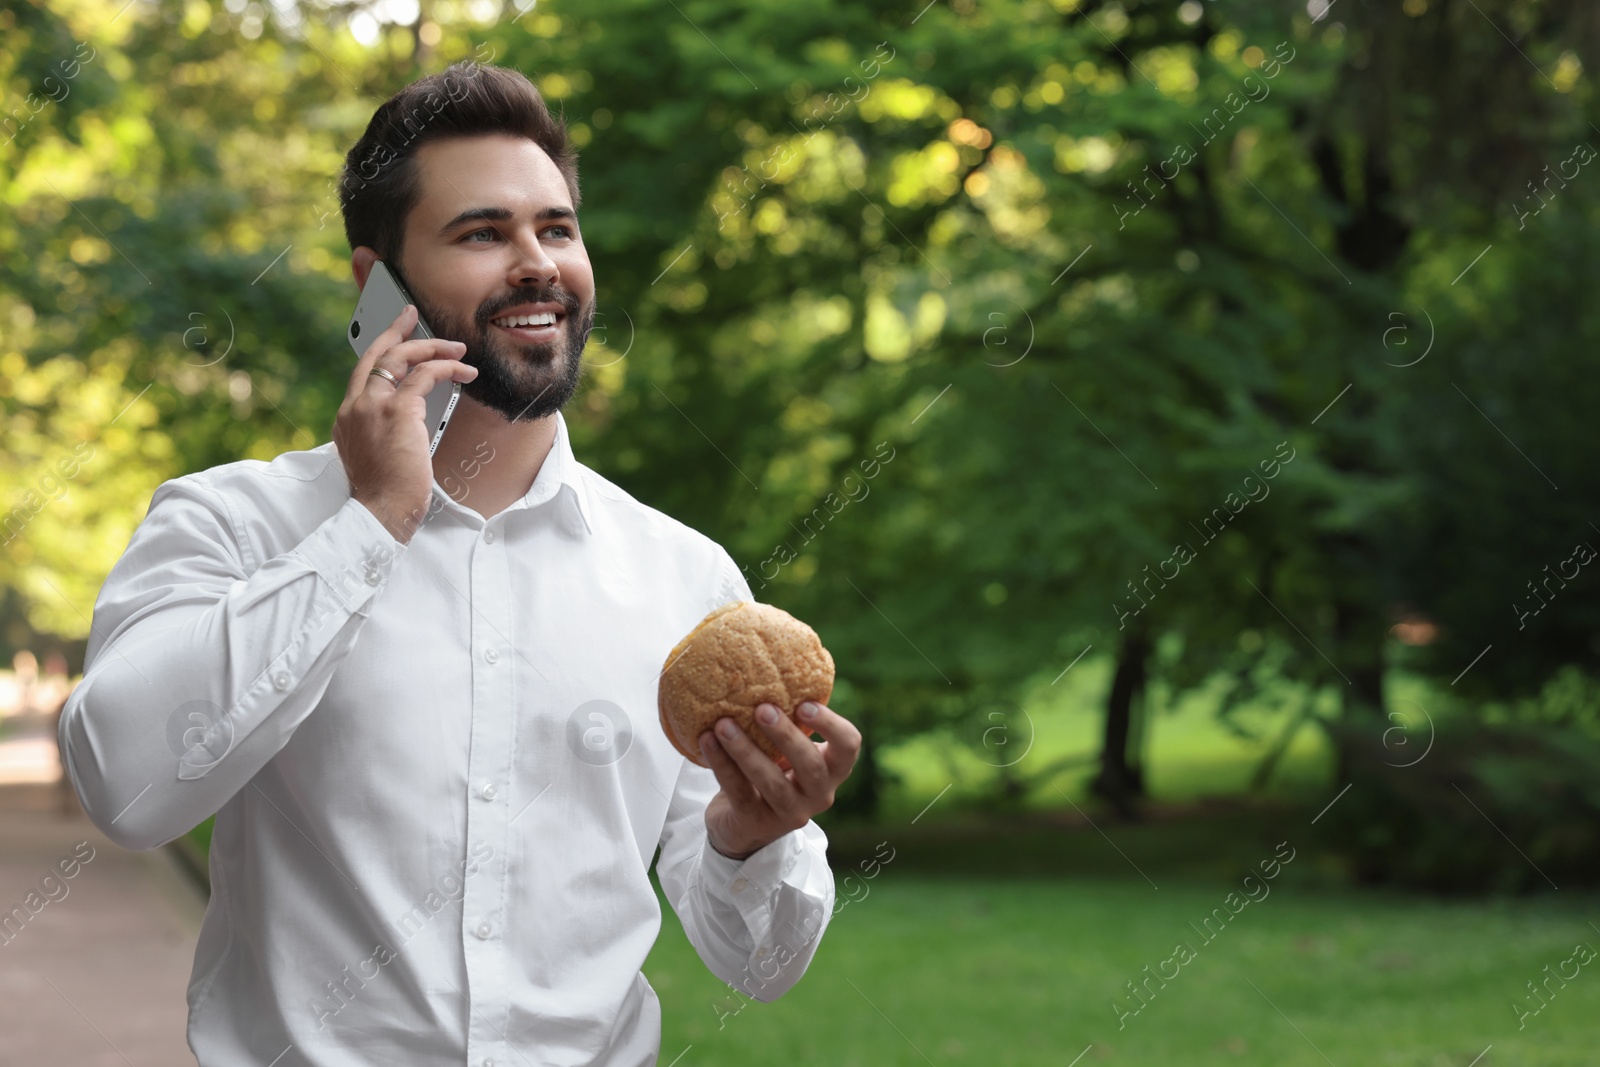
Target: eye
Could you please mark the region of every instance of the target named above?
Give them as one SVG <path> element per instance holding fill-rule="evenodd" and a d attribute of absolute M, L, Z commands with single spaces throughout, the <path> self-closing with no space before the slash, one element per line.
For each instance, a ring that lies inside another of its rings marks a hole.
<path fill-rule="evenodd" d="M 463 237 L 464 241 L 472 242 L 475 237 L 486 234 L 492 235 L 495 239 L 499 236 L 498 232 L 492 228 L 485 228 L 471 232 Z"/>
<path fill-rule="evenodd" d="M 563 225 L 557 225 L 551 227 L 546 231 L 547 233 L 558 230 L 563 232 L 569 239 L 575 235 L 569 226 Z"/>

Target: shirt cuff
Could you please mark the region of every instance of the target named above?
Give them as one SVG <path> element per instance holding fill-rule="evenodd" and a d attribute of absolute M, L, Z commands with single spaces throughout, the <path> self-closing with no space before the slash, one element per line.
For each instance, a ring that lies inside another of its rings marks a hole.
<path fill-rule="evenodd" d="M 408 546 L 397 540 L 365 505 L 352 496 L 320 527 L 297 548 L 296 552 L 317 571 L 331 591 L 334 598 L 350 614 L 368 615 L 374 595 L 385 584 L 397 561 Z"/>
<path fill-rule="evenodd" d="M 702 883 L 718 897 L 736 906 L 746 917 L 766 907 L 772 895 L 795 868 L 805 847 L 803 829 L 797 829 L 778 838 L 741 860 L 733 860 L 715 849 L 708 833 L 703 844 L 700 868 Z"/>

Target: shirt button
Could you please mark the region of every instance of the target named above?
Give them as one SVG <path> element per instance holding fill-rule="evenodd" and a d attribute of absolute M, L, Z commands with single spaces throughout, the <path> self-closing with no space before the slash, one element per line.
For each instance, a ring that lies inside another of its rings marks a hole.
<path fill-rule="evenodd" d="M 375 586 L 379 584 L 381 580 L 381 576 L 379 572 L 375 570 L 367 570 L 365 577 L 367 584 Z"/>
<path fill-rule="evenodd" d="M 494 783 L 487 783 L 482 786 L 480 793 L 483 799 L 488 800 L 492 800 L 496 795 L 497 791 Z"/>
<path fill-rule="evenodd" d="M 485 660 L 491 664 L 497 663 L 499 656 L 498 652 L 493 647 L 485 650 L 484 656 Z"/>
<path fill-rule="evenodd" d="M 749 888 L 750 884 L 746 878 L 741 877 L 732 882 L 732 888 L 737 892 L 741 892 Z"/>
<path fill-rule="evenodd" d="M 486 922 L 481 924 L 477 928 L 476 933 L 479 939 L 486 939 L 490 936 L 491 930 L 491 925 Z"/>
<path fill-rule="evenodd" d="M 486 530 L 484 534 L 484 541 L 487 543 L 493 543 L 495 540 L 495 533 L 491 530 Z M 489 1063 L 493 1061 L 485 1061 Z"/>
<path fill-rule="evenodd" d="M 483 1060 L 483 1067 L 494 1067 L 494 1062 L 492 1058 L 487 1058 Z"/>
<path fill-rule="evenodd" d="M 281 691 L 287 690 L 291 684 L 291 677 L 286 673 L 279 673 L 273 679 L 273 683 L 276 688 Z"/>

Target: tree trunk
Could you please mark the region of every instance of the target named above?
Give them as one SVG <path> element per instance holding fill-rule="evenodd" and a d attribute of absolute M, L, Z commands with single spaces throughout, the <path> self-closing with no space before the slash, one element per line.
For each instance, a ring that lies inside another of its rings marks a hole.
<path fill-rule="evenodd" d="M 1380 733 L 1388 726 L 1383 688 L 1383 643 L 1386 631 L 1383 616 L 1368 603 L 1342 600 L 1335 604 L 1336 622 L 1335 661 L 1349 683 L 1343 686 L 1343 729 L 1339 733 L 1341 741 L 1336 750 L 1336 771 L 1340 781 L 1349 780 L 1352 769 L 1351 745 L 1363 744 L 1363 738 Z"/>
<path fill-rule="evenodd" d="M 849 818 L 876 819 L 885 784 L 884 771 L 876 756 L 876 739 L 870 715 L 863 709 L 852 721 L 862 733 L 862 741 L 856 762 L 849 777 L 836 793 L 832 813 Z M 864 692 L 867 701 L 884 698 Z"/>
<path fill-rule="evenodd" d="M 1120 649 L 1108 701 L 1099 771 L 1091 785 L 1092 791 L 1112 804 L 1120 817 L 1131 820 L 1138 817 L 1136 801 L 1145 794 L 1142 770 L 1130 745 L 1135 716 L 1147 679 L 1147 664 L 1151 647 L 1143 630 L 1136 629 L 1129 632 Z"/>
<path fill-rule="evenodd" d="M 434 46 L 424 41 L 423 28 L 430 20 L 429 3 L 425 0 L 419 0 L 419 10 L 416 18 L 411 27 L 413 42 L 412 69 L 414 77 L 420 77 L 432 72 L 429 69 L 433 59 Z"/>

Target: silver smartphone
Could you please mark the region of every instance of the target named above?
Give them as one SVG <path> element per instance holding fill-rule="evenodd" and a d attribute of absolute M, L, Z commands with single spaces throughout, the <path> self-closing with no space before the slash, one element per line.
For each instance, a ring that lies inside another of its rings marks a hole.
<path fill-rule="evenodd" d="M 348 338 L 359 360 L 373 339 L 392 325 L 406 305 L 415 302 L 381 260 L 373 264 L 348 328 Z M 445 379 L 432 390 L 426 401 L 425 424 L 433 431 L 429 449 L 430 457 L 434 454 L 461 394 L 462 382 Z M 417 324 L 409 340 L 435 337 L 419 313 Z"/>

